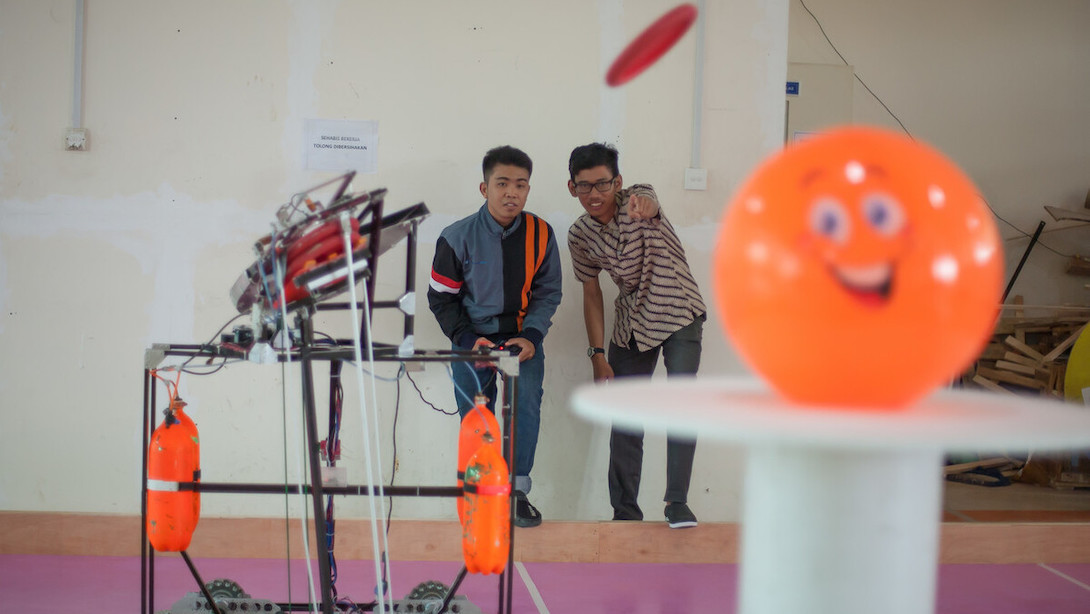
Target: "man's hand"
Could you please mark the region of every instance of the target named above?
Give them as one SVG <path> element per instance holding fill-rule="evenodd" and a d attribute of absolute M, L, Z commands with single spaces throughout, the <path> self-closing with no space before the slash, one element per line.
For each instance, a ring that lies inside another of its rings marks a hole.
<path fill-rule="evenodd" d="M 593 370 L 593 379 L 597 382 L 607 381 L 614 378 L 614 372 L 612 368 L 609 364 L 604 354 L 599 353 L 594 355 L 591 359 Z"/>
<path fill-rule="evenodd" d="M 655 217 L 659 211 L 659 204 L 653 199 L 642 195 L 632 194 L 629 198 L 627 205 L 628 215 L 634 220 L 649 220 Z"/>
<path fill-rule="evenodd" d="M 505 346 L 508 348 L 517 347 L 520 351 L 518 355 L 519 362 L 524 362 L 535 356 L 536 350 L 533 343 L 527 339 L 519 337 L 515 337 L 505 341 Z"/>
<path fill-rule="evenodd" d="M 485 348 L 494 348 L 496 345 L 485 337 L 478 337 L 474 343 L 472 350 L 475 351 L 479 351 Z M 490 362 L 477 361 L 472 365 L 477 369 L 482 369 L 490 366 Z"/>

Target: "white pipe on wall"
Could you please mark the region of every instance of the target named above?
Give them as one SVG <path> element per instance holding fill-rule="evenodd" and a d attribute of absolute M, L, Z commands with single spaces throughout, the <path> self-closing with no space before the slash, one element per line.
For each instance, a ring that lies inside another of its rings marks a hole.
<path fill-rule="evenodd" d="M 76 8 L 74 38 L 74 72 L 73 93 L 72 114 L 70 128 L 75 129 L 81 128 L 82 116 L 82 103 L 81 99 L 82 91 L 82 72 L 84 40 L 84 16 L 85 0 L 76 0 Z"/>
<path fill-rule="evenodd" d="M 701 140 L 704 78 L 705 14 L 705 0 L 698 0 L 698 16 L 695 25 L 696 30 L 692 110 L 692 123 L 690 168 L 701 168 Z"/>

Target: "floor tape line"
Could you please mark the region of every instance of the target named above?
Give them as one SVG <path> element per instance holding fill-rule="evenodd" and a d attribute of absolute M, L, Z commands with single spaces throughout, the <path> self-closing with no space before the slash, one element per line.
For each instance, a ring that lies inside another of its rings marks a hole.
<path fill-rule="evenodd" d="M 1090 591 L 1090 585 L 1086 584 L 1056 569 L 1055 569 L 1044 563 L 1039 563 L 1038 565 L 1043 568 L 1085 589 Z"/>
<path fill-rule="evenodd" d="M 540 593 L 522 562 L 515 562 L 515 566 L 524 584 L 528 590 L 532 600 L 537 608 L 539 614 L 549 614 L 549 611 L 545 605 Z"/>

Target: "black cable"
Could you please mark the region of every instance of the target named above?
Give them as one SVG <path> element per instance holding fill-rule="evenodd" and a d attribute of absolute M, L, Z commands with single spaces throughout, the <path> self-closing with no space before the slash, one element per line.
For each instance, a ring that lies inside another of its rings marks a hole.
<path fill-rule="evenodd" d="M 394 486 L 397 470 L 397 428 L 400 408 L 401 386 L 401 374 L 408 374 L 404 364 L 401 362 L 395 388 L 395 405 L 392 428 L 392 460 L 390 486 Z M 388 537 L 394 497 L 390 497 L 390 505 L 387 511 L 387 515 L 386 532 Z"/>
<path fill-rule="evenodd" d="M 417 392 L 421 400 L 435 411 L 448 415 L 456 415 L 460 412 L 456 410 L 450 412 L 438 407 L 426 399 L 419 387 L 407 370 L 406 372 L 406 376 L 412 384 L 414 388 Z"/>
<path fill-rule="evenodd" d="M 862 79 L 857 72 L 853 69 L 854 76 L 867 91 L 901 127 L 908 137 L 915 140 L 915 138 L 899 118 L 886 104 Z M 799 0 L 800 4 L 811 17 L 830 46 L 846 66 L 852 66 L 832 41 L 824 29 L 821 22 L 806 4 L 804 0 Z M 1032 234 L 1023 230 L 998 214 L 988 201 L 981 196 L 981 199 L 994 216 L 1018 232 L 1022 236 L 1003 240 L 1007 241 L 1015 239 L 1030 238 Z M 1070 259 L 1071 255 L 1063 253 L 1038 240 L 1037 244 L 1061 257 Z"/>
<path fill-rule="evenodd" d="M 200 371 L 184 368 L 185 364 L 188 364 L 188 360 L 179 369 L 179 371 L 188 374 L 198 376 L 204 376 L 213 374 L 223 369 L 230 360 L 228 357 L 224 357 L 222 362 L 215 368 L 209 371 Z M 215 357 L 209 359 L 209 363 L 214 358 Z M 189 359 L 192 360 L 195 356 Z"/>
<path fill-rule="evenodd" d="M 195 354 L 185 361 L 181 366 L 182 369 L 190 363 L 190 362 L 203 353 L 204 347 L 211 345 L 228 326 L 241 317 L 247 314 L 242 314 L 240 313 L 229 320 L 217 331 L 216 331 L 208 342 L 204 344 L 199 352 Z"/>
<path fill-rule="evenodd" d="M 913 136 L 896 114 L 882 101 L 861 78 L 857 72 L 853 68 L 853 74 L 856 79 L 902 128 L 906 135 L 915 140 Z M 800 4 L 812 18 L 826 40 L 830 46 L 846 66 L 852 66 L 851 65 L 831 40 L 825 31 L 820 21 L 806 5 L 804 0 L 799 0 Z"/>

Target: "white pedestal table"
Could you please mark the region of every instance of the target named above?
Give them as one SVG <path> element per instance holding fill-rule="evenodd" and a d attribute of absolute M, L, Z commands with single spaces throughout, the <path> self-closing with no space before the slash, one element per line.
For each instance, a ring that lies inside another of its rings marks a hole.
<path fill-rule="evenodd" d="M 944 455 L 956 452 L 1037 452 L 1090 449 L 1090 409 L 1045 399 L 965 390 L 944 390 L 898 412 L 803 407 L 786 401 L 753 377 L 613 381 L 608 384 L 579 387 L 571 400 L 575 413 L 593 422 L 671 432 L 745 446 L 747 451 L 742 520 L 738 614 L 930 614 L 934 612 L 941 514 Z"/>

